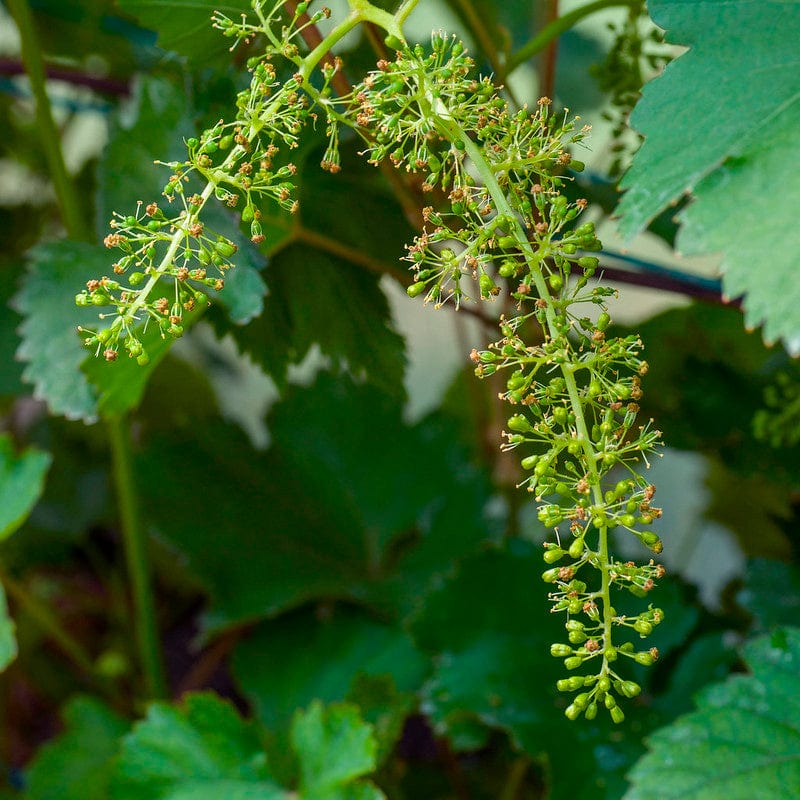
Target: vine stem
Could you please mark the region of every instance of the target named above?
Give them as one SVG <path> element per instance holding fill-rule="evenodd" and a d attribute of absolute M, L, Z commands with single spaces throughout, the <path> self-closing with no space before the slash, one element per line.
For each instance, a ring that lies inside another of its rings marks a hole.
<path fill-rule="evenodd" d="M 549 41 L 543 53 L 542 59 L 541 76 L 541 86 L 540 95 L 547 97 L 553 97 L 555 93 L 556 76 L 558 57 L 558 46 L 559 40 L 556 36 Z M 559 18 L 559 0 L 547 0 L 547 25 L 551 24 Z"/>
<path fill-rule="evenodd" d="M 523 228 L 478 145 L 473 142 L 441 100 L 437 99 L 432 113 L 444 134 L 452 141 L 461 140 L 464 144 L 465 150 L 491 197 L 497 212 L 513 222 L 515 236 L 528 265 L 538 265 L 550 255 L 542 248 L 534 249 Z M 573 368 L 569 363 L 560 365 L 575 419 L 575 426 L 586 463 L 587 475 L 596 505 L 602 505 L 603 498 L 597 465 L 597 456 L 589 434 Z M 598 549 L 597 554 L 600 560 L 602 609 L 604 625 L 603 676 L 609 671 L 605 650 L 612 645 L 611 632 L 612 622 L 610 596 L 610 581 L 608 559 L 608 528 L 604 526 L 599 529 Z M 550 292 L 542 270 L 536 266 L 531 272 L 539 298 L 545 302 L 545 314 L 549 335 L 555 340 L 559 335 L 555 318 L 556 314 Z M 420 85 L 427 85 L 426 75 L 420 74 Z M 433 91 L 427 86 L 425 96 L 432 99 Z"/>
<path fill-rule="evenodd" d="M 113 464 L 113 475 L 119 506 L 122 533 L 133 598 L 135 630 L 140 659 L 148 696 L 151 700 L 168 696 L 157 625 L 149 559 L 147 553 L 147 540 L 141 525 L 138 501 L 133 474 L 129 427 L 126 420 L 118 417 L 107 419 L 107 428 L 110 436 Z"/>
<path fill-rule="evenodd" d="M 60 135 L 53 118 L 46 87 L 46 72 L 31 12 L 27 0 L 8 0 L 8 6 L 19 30 L 22 60 L 31 85 L 31 90 L 34 96 L 36 121 L 45 157 L 56 194 L 64 225 L 70 238 L 78 240 L 91 240 L 91 234 L 86 225 L 76 189 L 67 171 L 60 144 Z"/>
<path fill-rule="evenodd" d="M 550 22 L 534 37 L 509 58 L 504 78 L 508 76 L 521 65 L 546 48 L 555 40 L 581 20 L 601 10 L 618 6 L 634 7 L 641 4 L 641 0 L 596 0 L 585 5 L 575 9 Z"/>

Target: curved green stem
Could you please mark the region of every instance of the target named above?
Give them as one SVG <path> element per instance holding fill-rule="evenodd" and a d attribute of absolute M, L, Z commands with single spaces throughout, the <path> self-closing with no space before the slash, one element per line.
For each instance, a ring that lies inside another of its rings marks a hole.
<path fill-rule="evenodd" d="M 107 426 L 111 443 L 113 466 L 113 475 L 119 508 L 126 560 L 133 597 L 135 631 L 141 664 L 149 699 L 162 698 L 167 696 L 166 680 L 162 660 L 162 651 L 159 639 L 146 537 L 141 524 L 138 501 L 133 474 L 128 425 L 124 419 L 115 417 L 107 419 Z"/>
<path fill-rule="evenodd" d="M 553 41 L 570 29 L 581 20 L 601 10 L 618 6 L 634 7 L 641 5 L 642 0 L 596 0 L 585 5 L 575 9 L 567 13 L 548 24 L 534 37 L 509 58 L 505 73 L 506 77 L 521 65 L 543 50 Z"/>
<path fill-rule="evenodd" d="M 86 224 L 76 189 L 66 169 L 60 142 L 60 134 L 55 125 L 46 88 L 46 73 L 33 19 L 27 0 L 7 0 L 8 7 L 17 25 L 20 34 L 22 58 L 35 100 L 35 110 L 37 127 L 51 179 L 53 183 L 64 225 L 70 238 L 80 240 L 92 240 L 91 232 Z"/>

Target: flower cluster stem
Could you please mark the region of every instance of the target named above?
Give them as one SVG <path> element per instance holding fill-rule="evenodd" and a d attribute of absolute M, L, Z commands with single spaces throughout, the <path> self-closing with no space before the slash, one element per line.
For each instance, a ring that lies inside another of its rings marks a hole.
<path fill-rule="evenodd" d="M 515 220 L 516 215 L 479 147 L 460 126 L 446 107 L 433 110 L 443 133 L 452 141 L 459 140 L 464 143 L 465 149 L 491 198 L 497 212 Z M 575 426 L 585 458 L 586 467 L 595 502 L 602 506 L 603 498 L 597 467 L 597 455 L 590 436 L 576 380 L 570 364 L 563 364 L 561 368 L 572 411 L 575 417 Z M 520 222 L 516 220 L 514 233 L 521 251 L 529 265 L 538 296 L 546 303 L 545 312 L 549 333 L 554 338 L 558 338 L 553 302 L 543 271 L 534 267 L 544 259 L 545 254 L 533 248 Z M 598 542 L 598 554 L 600 565 L 604 644 L 608 647 L 612 644 L 612 617 L 611 613 L 608 541 L 608 527 L 600 527 Z M 604 654 L 602 671 L 604 675 L 608 668 Z"/>

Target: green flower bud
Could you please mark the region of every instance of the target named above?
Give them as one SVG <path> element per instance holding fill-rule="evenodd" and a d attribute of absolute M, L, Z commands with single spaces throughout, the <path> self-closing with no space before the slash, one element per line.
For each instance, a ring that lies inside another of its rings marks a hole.
<path fill-rule="evenodd" d="M 558 561 L 566 555 L 565 551 L 558 547 L 551 547 L 546 549 L 543 555 L 544 561 L 549 564 L 552 564 Z"/>
<path fill-rule="evenodd" d="M 636 683 L 632 681 L 626 681 L 622 682 L 619 690 L 621 694 L 628 698 L 632 698 L 638 696 L 641 691 L 641 687 Z"/>
<path fill-rule="evenodd" d="M 559 658 L 569 656 L 571 656 L 573 652 L 573 648 L 567 644 L 557 643 L 552 643 L 550 649 L 551 656 Z"/>

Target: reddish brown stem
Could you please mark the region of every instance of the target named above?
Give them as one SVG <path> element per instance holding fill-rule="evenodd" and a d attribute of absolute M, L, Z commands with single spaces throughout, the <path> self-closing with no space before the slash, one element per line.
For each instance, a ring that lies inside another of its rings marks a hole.
<path fill-rule="evenodd" d="M 555 86 L 559 39 L 556 36 L 547 46 L 542 56 L 541 75 L 541 89 L 540 94 L 543 96 L 553 98 L 555 91 Z M 549 25 L 559 18 L 559 4 L 558 0 L 547 0 L 547 7 L 545 25 Z"/>

